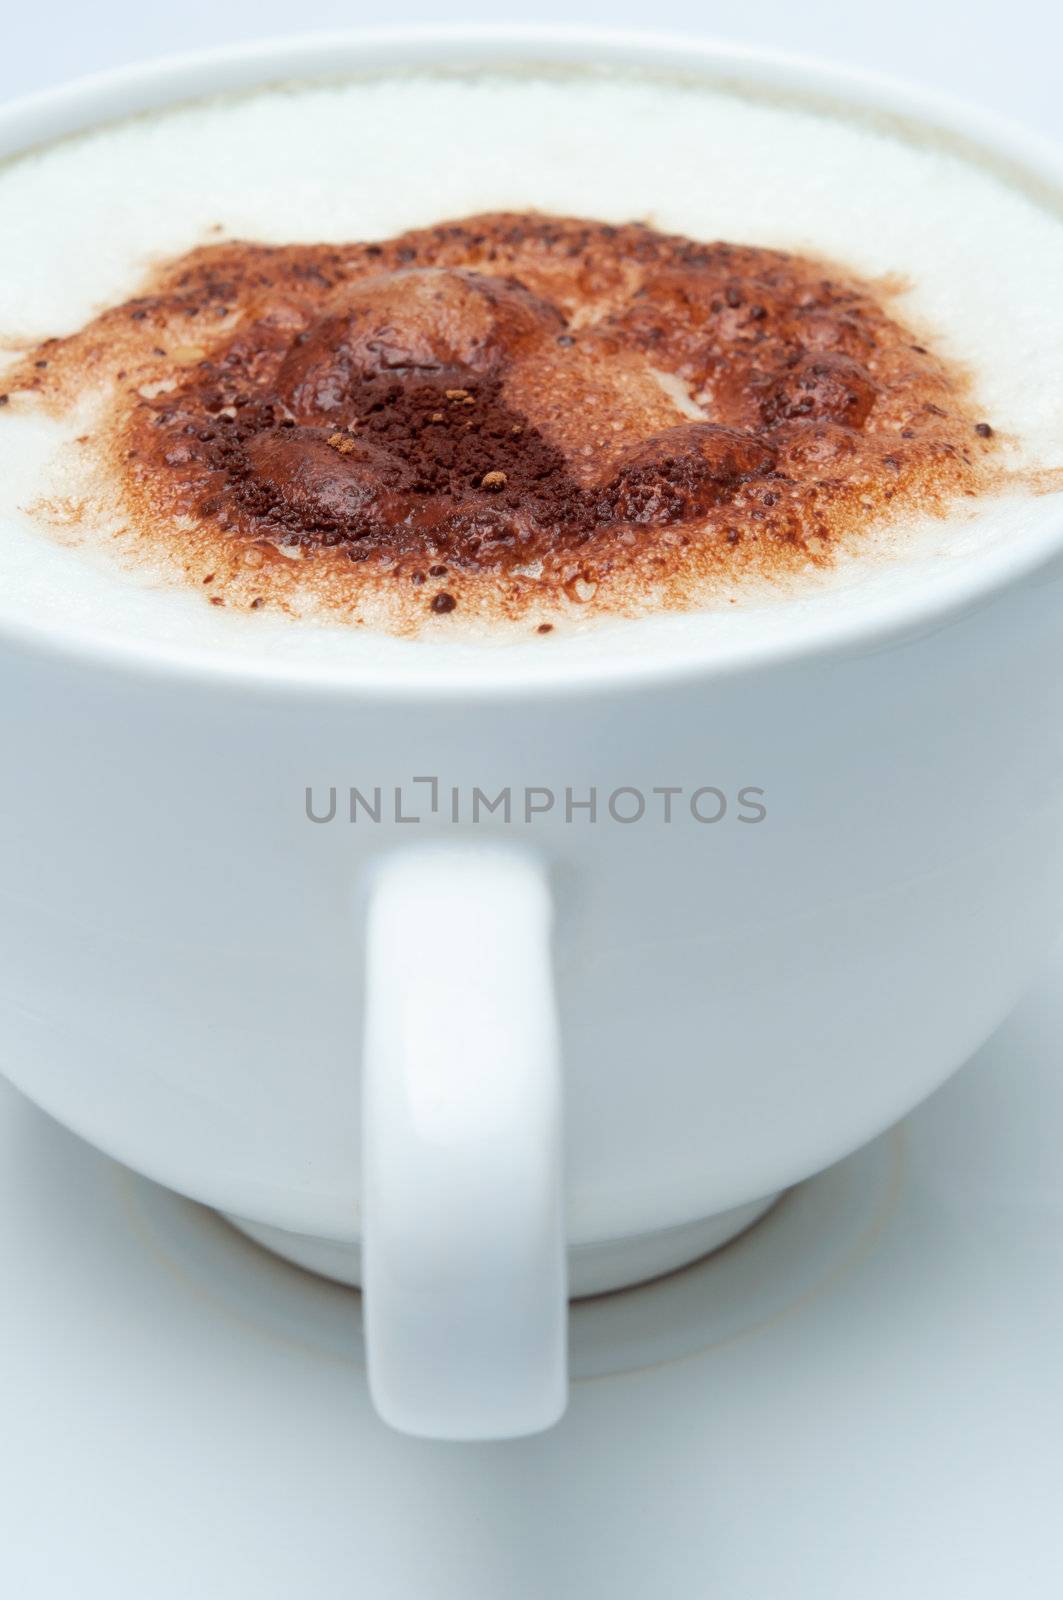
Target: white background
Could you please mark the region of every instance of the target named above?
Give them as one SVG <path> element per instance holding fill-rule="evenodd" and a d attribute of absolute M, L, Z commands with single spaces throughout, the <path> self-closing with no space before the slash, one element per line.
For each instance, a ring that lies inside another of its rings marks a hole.
<path fill-rule="evenodd" d="M 393 10 L 362 0 L 181 0 L 178 5 L 157 5 L 148 0 L 10 0 L 0 7 L 0 99 L 138 58 L 202 48 L 257 36 L 365 25 L 385 26 L 410 22 L 555 21 L 690 32 L 839 60 L 922 81 L 978 101 L 1063 140 L 1063 4 L 1058 0 L 816 0 L 733 0 L 727 5 L 695 0 L 578 0 L 542 0 L 531 10 L 513 0 L 405 0 Z"/>

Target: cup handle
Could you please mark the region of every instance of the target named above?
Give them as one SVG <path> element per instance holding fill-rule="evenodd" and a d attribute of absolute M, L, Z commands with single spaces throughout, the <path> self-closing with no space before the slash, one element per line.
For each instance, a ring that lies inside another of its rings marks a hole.
<path fill-rule="evenodd" d="M 498 845 L 437 843 L 401 850 L 379 863 L 370 887 L 367 928 L 367 977 L 363 1075 L 363 1308 L 370 1392 L 378 1415 L 400 1431 L 438 1439 L 497 1439 L 537 1432 L 557 1421 L 566 1403 L 566 1282 L 562 1187 L 559 1045 L 550 948 L 551 900 L 543 869 L 529 853 Z"/>

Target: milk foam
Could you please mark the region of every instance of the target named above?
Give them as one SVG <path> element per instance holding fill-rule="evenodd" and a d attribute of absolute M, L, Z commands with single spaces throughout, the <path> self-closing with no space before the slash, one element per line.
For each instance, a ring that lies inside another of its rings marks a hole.
<path fill-rule="evenodd" d="M 1063 453 L 1063 220 L 954 151 L 809 109 L 633 74 L 521 76 L 500 72 L 475 78 L 421 73 L 336 84 L 297 85 L 207 101 L 107 126 L 18 158 L 0 170 L 6 256 L 0 287 L 0 338 L 14 346 L 75 330 L 101 307 L 134 294 L 152 261 L 225 235 L 283 242 L 374 238 L 479 211 L 531 208 L 618 221 L 634 218 L 696 237 L 791 249 L 834 260 L 865 277 L 902 276 L 907 286 L 893 310 L 938 351 L 971 371 L 978 408 L 1002 437 L 1004 463 L 1014 467 L 1060 465 Z M 926 583 L 936 564 L 1008 537 L 1046 514 L 1046 501 L 1015 492 L 871 538 L 861 556 L 792 595 L 722 595 L 719 608 L 698 614 L 584 625 L 579 618 L 544 641 L 409 642 L 354 629 L 215 610 L 199 594 L 134 577 L 110 558 L 107 537 L 69 542 L 32 512 L 43 493 L 61 501 L 82 417 L 58 423 L 28 406 L 11 404 L 0 425 L 0 619 L 30 624 L 42 617 L 82 634 L 283 662 L 328 661 L 402 674 L 436 658 L 468 659 L 489 643 L 528 666 L 635 651 L 728 649 L 735 639 L 792 627 L 795 618 Z"/>

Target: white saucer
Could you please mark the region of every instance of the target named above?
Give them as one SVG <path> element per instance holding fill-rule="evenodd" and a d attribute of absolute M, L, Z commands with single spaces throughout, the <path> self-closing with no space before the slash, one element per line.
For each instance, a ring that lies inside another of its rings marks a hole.
<path fill-rule="evenodd" d="M 913 1600 L 1054 1600 L 1063 1592 L 1059 1507 L 1063 1478 L 1063 959 L 966 1072 L 894 1132 L 784 1199 L 751 1231 L 709 1260 L 653 1285 L 576 1305 L 572 1331 L 573 1396 L 567 1418 L 550 1434 L 499 1446 L 426 1444 L 390 1433 L 369 1411 L 354 1294 L 273 1260 L 217 1218 L 115 1167 L 0 1087 L 0 1593 L 24 1600 L 286 1600 L 338 1596 L 369 1600 Z"/>

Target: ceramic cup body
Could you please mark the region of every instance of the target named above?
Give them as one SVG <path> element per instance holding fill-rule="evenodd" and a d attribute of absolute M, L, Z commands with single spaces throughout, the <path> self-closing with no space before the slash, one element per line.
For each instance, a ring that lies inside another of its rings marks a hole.
<path fill-rule="evenodd" d="M 926 595 L 883 625 L 710 668 L 575 675 L 572 681 L 360 682 L 184 662 L 36 633 L 0 634 L 6 778 L 0 862 L 0 1055 L 5 1072 L 45 1109 L 109 1153 L 159 1181 L 255 1225 L 348 1242 L 360 1234 L 360 1063 L 365 955 L 362 893 L 375 863 L 417 839 L 513 841 L 542 864 L 554 906 L 553 958 L 563 1068 L 565 1229 L 575 1247 L 671 1229 L 757 1200 L 835 1161 L 902 1115 L 954 1070 L 1003 1018 L 1034 971 L 1063 911 L 1063 646 L 1060 530 L 976 570 L 964 594 Z M 9 146 L 221 86 L 406 59 L 602 56 L 602 42 L 500 34 L 250 51 L 136 73 L 27 104 L 3 125 Z M 691 66 L 695 47 L 613 41 L 615 58 Z M 846 87 L 845 77 L 737 59 L 734 71 Z M 473 790 L 511 803 L 472 822 Z M 438 1026 L 461 1032 L 459 1001 Z M 379 809 L 349 809 L 352 786 Z"/>
<path fill-rule="evenodd" d="M 975 1049 L 1013 1004 L 1061 918 L 1063 866 L 1063 585 L 1044 574 L 939 629 L 876 648 L 712 680 L 481 702 L 393 700 L 133 670 L 8 643 L 0 647 L 9 771 L 0 927 L 0 1011 L 4 1070 L 41 1105 L 118 1159 L 198 1199 L 255 1221 L 336 1240 L 359 1233 L 359 1053 L 364 955 L 358 901 L 364 872 L 381 853 L 459 824 L 347 821 L 348 786 L 418 802 L 414 776 L 437 775 L 443 790 L 596 792 L 762 788 L 765 820 L 700 823 L 679 803 L 670 822 L 565 821 L 562 806 L 532 822 L 480 821 L 475 834 L 513 833 L 547 862 L 556 906 L 555 961 L 564 1063 L 568 1232 L 573 1243 L 615 1238 L 705 1217 L 780 1189 L 840 1157 L 909 1109 Z M 335 784 L 338 815 L 326 824 L 307 820 L 307 785 L 321 814 Z"/>

